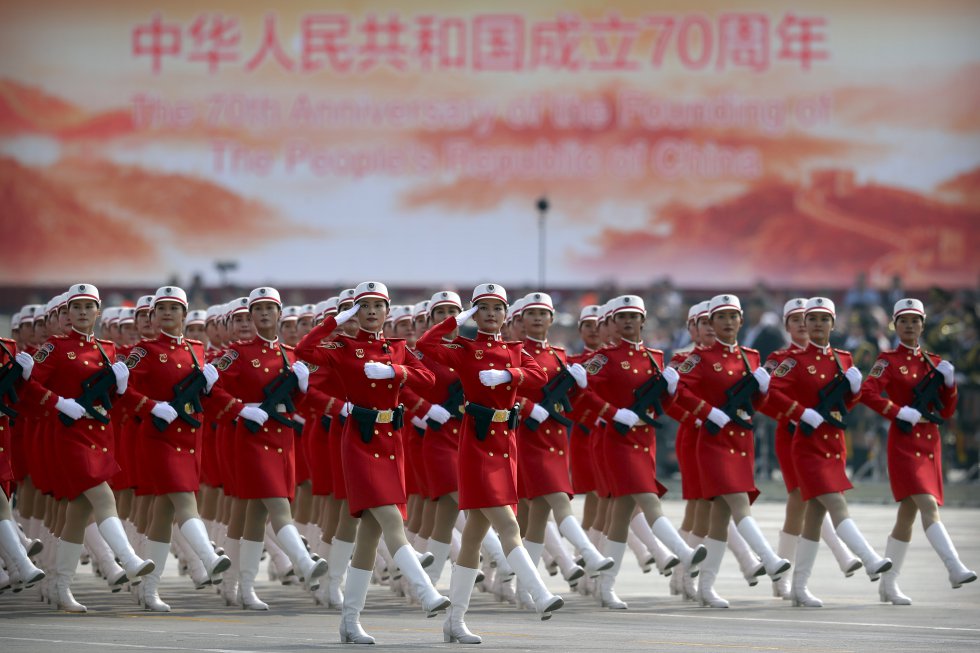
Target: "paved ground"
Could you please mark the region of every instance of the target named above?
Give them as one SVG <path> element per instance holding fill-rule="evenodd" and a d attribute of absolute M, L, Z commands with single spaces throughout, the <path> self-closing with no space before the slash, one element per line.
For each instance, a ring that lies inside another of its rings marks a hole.
<path fill-rule="evenodd" d="M 801 609 L 769 596 L 768 582 L 750 589 L 739 575 L 732 557 L 728 555 L 716 588 L 733 603 L 731 610 L 706 610 L 668 595 L 666 578 L 640 572 L 629 551 L 617 591 L 631 604 L 629 611 L 613 613 L 596 608 L 590 600 L 569 592 L 558 576 L 547 579 L 550 587 L 566 597 L 566 607 L 549 622 L 536 621 L 534 616 L 494 602 L 488 595 L 475 593 L 467 624 L 485 638 L 480 650 L 591 651 L 804 651 L 811 653 L 926 651 L 980 651 L 980 582 L 952 591 L 944 568 L 918 529 L 906 561 L 901 587 L 915 602 L 910 608 L 879 604 L 876 587 L 862 572 L 848 580 L 841 576 L 828 549 L 822 549 L 810 587 L 826 603 L 822 609 Z M 86 616 L 59 613 L 23 594 L 0 596 L 0 652 L 164 651 L 299 652 L 338 648 L 338 613 L 317 609 L 297 588 L 261 581 L 258 594 L 274 608 L 266 614 L 225 608 L 218 598 L 205 590 L 196 592 L 169 567 L 161 591 L 175 612 L 162 615 L 141 612 L 126 595 L 108 593 L 85 566 L 78 573 L 76 597 L 91 610 Z M 426 620 L 416 608 L 408 608 L 385 587 L 372 587 L 361 623 L 379 640 L 378 648 L 409 650 L 456 647 L 441 642 L 441 618 Z M 980 568 L 980 509 L 948 507 L 942 516 L 970 568 Z M 852 504 L 852 514 L 871 541 L 882 549 L 894 515 L 892 505 Z M 754 512 L 772 543 L 781 523 L 781 505 L 761 502 Z M 668 516 L 680 517 L 681 503 L 665 502 Z"/>

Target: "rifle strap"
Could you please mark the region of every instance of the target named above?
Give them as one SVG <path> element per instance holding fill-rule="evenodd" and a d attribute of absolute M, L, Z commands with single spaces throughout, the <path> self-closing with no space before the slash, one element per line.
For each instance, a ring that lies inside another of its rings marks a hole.
<path fill-rule="evenodd" d="M 281 343 L 277 343 L 277 347 L 283 361 L 283 371 L 287 373 L 291 370 L 291 367 L 286 353 Z"/>
<path fill-rule="evenodd" d="M 191 343 L 187 343 L 188 349 L 190 353 L 195 369 L 200 369 L 201 366 L 195 352 L 194 353 L 194 348 Z M 185 341 L 186 344 L 186 338 Z"/>
<path fill-rule="evenodd" d="M 752 374 L 753 371 L 746 355 L 741 345 L 735 345 L 738 349 L 739 353 L 744 365 L 745 371 L 748 374 Z"/>
<path fill-rule="evenodd" d="M 838 354 L 835 349 L 831 346 L 829 348 L 832 355 L 837 366 L 838 370 L 841 375 L 844 375 L 845 370 L 844 370 Z"/>
<path fill-rule="evenodd" d="M 937 368 L 926 351 L 920 347 L 922 357 L 931 371 L 936 372 Z"/>
<path fill-rule="evenodd" d="M 644 353 L 650 362 L 652 367 L 659 374 L 657 375 L 662 375 L 662 370 L 656 362 L 654 358 L 648 349 L 644 345 Z"/>
<path fill-rule="evenodd" d="M 98 349 L 104 360 L 107 366 L 111 368 L 112 364 L 109 358 L 99 340 L 93 336 L 93 341 Z"/>

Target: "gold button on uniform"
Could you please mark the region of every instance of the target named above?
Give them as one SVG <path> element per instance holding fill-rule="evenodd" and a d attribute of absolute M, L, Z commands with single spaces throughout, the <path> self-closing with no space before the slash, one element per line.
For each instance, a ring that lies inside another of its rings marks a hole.
<path fill-rule="evenodd" d="M 375 458 L 379 458 L 379 454 L 377 453 L 375 453 L 374 456 Z"/>
<path fill-rule="evenodd" d="M 504 458 L 508 458 L 509 456 L 509 454 L 508 453 L 504 453 L 503 456 Z"/>
<path fill-rule="evenodd" d="M 389 456 L 390 461 L 391 460 L 395 460 L 395 454 L 394 456 L 393 454 Z"/>
<path fill-rule="evenodd" d="M 280 454 L 283 452 L 282 448 L 277 448 L 277 453 L 281 453 Z"/>
<path fill-rule="evenodd" d="M 491 450 L 491 452 L 489 452 L 489 456 L 492 457 L 494 456 L 494 454 Z"/>

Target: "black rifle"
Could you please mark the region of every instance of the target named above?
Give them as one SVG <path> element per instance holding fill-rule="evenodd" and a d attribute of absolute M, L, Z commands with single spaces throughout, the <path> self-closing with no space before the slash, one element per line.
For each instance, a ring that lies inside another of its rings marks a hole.
<path fill-rule="evenodd" d="M 9 359 L 0 369 L 0 413 L 7 415 L 12 419 L 16 418 L 18 414 L 12 407 L 18 400 L 18 396 L 16 392 L 15 385 L 22 377 L 23 369 L 21 365 L 17 363 L 12 352 L 8 350 L 6 346 L 0 343 L 3 350 L 8 355 Z"/>
<path fill-rule="evenodd" d="M 173 386 L 174 398 L 168 403 L 177 413 L 179 418 L 196 428 L 201 426 L 201 422 L 193 417 L 193 413 L 203 412 L 203 407 L 200 400 L 200 395 L 206 389 L 207 381 L 201 370 L 197 368 Z M 152 421 L 154 426 L 161 432 L 165 431 L 170 424 L 166 421 L 153 415 Z"/>
<path fill-rule="evenodd" d="M 283 404 L 286 412 L 295 412 L 295 406 L 292 401 L 292 395 L 298 387 L 298 379 L 295 373 L 288 367 L 280 371 L 278 375 L 263 388 L 265 398 L 258 407 L 264 411 L 274 420 L 292 429 L 302 431 L 302 425 L 286 416 L 278 411 L 278 406 Z M 244 424 L 250 433 L 256 433 L 261 427 L 260 423 L 245 419 Z"/>
<path fill-rule="evenodd" d="M 846 428 L 846 424 L 842 418 L 848 414 L 848 411 L 844 397 L 850 389 L 850 385 L 845 376 L 843 369 L 836 351 L 831 348 L 830 350 L 837 366 L 838 372 L 818 393 L 819 400 L 814 409 L 825 421 L 838 428 Z M 805 422 L 801 421 L 799 426 L 804 435 L 810 436 L 815 429 Z"/>
<path fill-rule="evenodd" d="M 82 382 L 82 394 L 75 401 L 84 408 L 87 414 L 97 421 L 107 425 L 110 421 L 106 413 L 112 406 L 109 390 L 116 387 L 116 377 L 110 368 L 104 368 Z M 60 412 L 59 417 L 64 426 L 71 426 L 76 420 Z"/>
<path fill-rule="evenodd" d="M 668 385 L 662 371 L 648 351 L 644 352 L 656 374 L 638 387 L 634 389 L 634 396 L 635 400 L 629 409 L 635 413 L 646 423 L 655 428 L 659 428 L 663 425 L 648 414 L 652 408 L 656 417 L 663 415 L 664 411 L 660 399 L 668 389 Z M 614 422 L 614 426 L 618 433 L 625 435 L 631 428 L 618 422 Z"/>
<path fill-rule="evenodd" d="M 943 410 L 944 405 L 939 395 L 939 391 L 944 382 L 944 378 L 933 364 L 928 354 L 922 354 L 931 369 L 913 389 L 913 399 L 909 406 L 920 412 L 923 418 L 936 425 L 941 425 L 945 423 L 941 417 L 933 412 L 930 408 L 934 409 L 937 413 Z M 915 425 L 904 420 L 896 419 L 895 423 L 903 433 L 910 433 Z"/>
<path fill-rule="evenodd" d="M 540 405 L 548 412 L 548 416 L 567 428 L 573 426 L 573 422 L 563 414 L 573 409 L 567 394 L 576 383 L 574 378 L 565 366 L 559 361 L 559 365 L 563 368 L 561 372 L 546 383 L 542 388 L 543 396 Z M 541 423 L 531 417 L 524 419 L 524 425 L 534 432 L 538 429 Z"/>
<path fill-rule="evenodd" d="M 748 429 L 752 428 L 751 418 L 755 411 L 752 402 L 752 398 L 759 390 L 759 384 L 752 372 L 744 351 L 739 346 L 739 352 L 744 363 L 745 375 L 737 382 L 726 390 L 726 403 L 720 408 L 731 420 L 741 427 Z M 710 420 L 706 420 L 706 427 L 710 434 L 716 435 L 722 428 Z M 743 412 L 748 418 L 742 417 Z"/>
<path fill-rule="evenodd" d="M 448 389 L 449 394 L 447 399 L 439 405 L 450 413 L 451 418 L 461 419 L 463 414 L 461 409 L 465 401 L 461 382 L 458 380 L 452 383 Z M 440 430 L 442 424 L 430 417 L 426 422 L 429 428 L 436 431 Z"/>

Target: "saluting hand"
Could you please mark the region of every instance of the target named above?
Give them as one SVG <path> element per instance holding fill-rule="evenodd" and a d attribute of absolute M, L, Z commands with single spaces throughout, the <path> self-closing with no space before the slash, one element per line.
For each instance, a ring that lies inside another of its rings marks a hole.
<path fill-rule="evenodd" d="M 306 393 L 308 390 L 310 373 L 308 368 L 302 361 L 297 361 L 292 366 L 292 371 L 296 374 L 299 388 L 301 392 Z"/>
<path fill-rule="evenodd" d="M 376 379 L 387 379 L 395 377 L 395 369 L 390 365 L 378 362 L 366 362 L 364 365 L 364 373 L 367 378 Z"/>
<path fill-rule="evenodd" d="M 570 374 L 575 380 L 578 386 L 583 389 L 587 387 L 587 373 L 584 367 L 580 363 L 575 363 L 567 367 Z"/>
<path fill-rule="evenodd" d="M 202 368 L 202 372 L 206 380 L 206 384 L 205 393 L 210 393 L 211 390 L 219 377 L 219 373 L 215 366 L 210 363 L 206 363 Z"/>
<path fill-rule="evenodd" d="M 343 324 L 347 322 L 357 314 L 361 308 L 360 304 L 355 303 L 353 307 L 342 312 L 337 315 L 335 319 L 338 326 Z"/>
<path fill-rule="evenodd" d="M 116 379 L 117 393 L 121 395 L 125 393 L 128 386 L 129 370 L 125 362 L 120 361 L 115 363 L 110 367 Z"/>
<path fill-rule="evenodd" d="M 151 410 L 151 414 L 156 417 L 163 420 L 168 424 L 172 423 L 178 416 L 177 412 L 169 403 L 160 401 L 158 401 Z"/>
<path fill-rule="evenodd" d="M 478 311 L 478 306 L 474 306 L 468 310 L 456 315 L 455 317 L 458 328 L 471 319 L 471 317 Z"/>
<path fill-rule="evenodd" d="M 19 352 L 15 357 L 15 362 L 22 367 L 22 376 L 25 381 L 29 379 L 33 370 L 34 362 L 34 358 L 25 352 Z"/>

